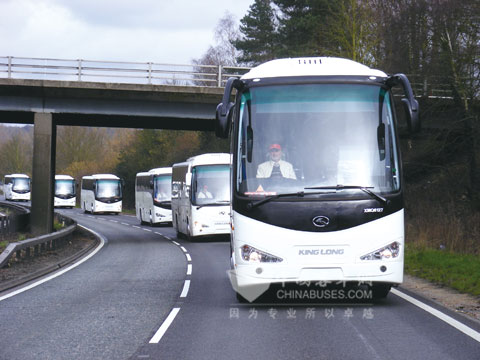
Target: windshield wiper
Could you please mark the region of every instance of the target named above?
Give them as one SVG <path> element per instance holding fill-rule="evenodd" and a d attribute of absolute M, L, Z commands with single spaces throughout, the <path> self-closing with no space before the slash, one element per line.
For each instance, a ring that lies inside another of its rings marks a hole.
<path fill-rule="evenodd" d="M 367 186 L 347 185 L 343 185 L 339 184 L 338 185 L 332 186 L 307 187 L 304 189 L 323 189 L 327 190 L 331 189 L 336 191 L 340 190 L 359 189 L 370 195 L 372 197 L 382 202 L 387 205 L 389 204 L 390 200 L 389 200 L 378 194 L 377 194 L 369 189 L 371 189 L 375 187 Z"/>
<path fill-rule="evenodd" d="M 226 200 L 222 201 L 218 201 L 210 203 L 203 204 L 199 205 L 197 205 L 197 210 L 203 207 L 208 206 L 226 205 L 229 205 L 230 203 L 230 201 Z"/>
<path fill-rule="evenodd" d="M 272 200 L 277 199 L 283 197 L 303 197 L 306 195 L 312 195 L 325 194 L 325 192 L 312 192 L 298 191 L 300 192 L 284 193 L 270 196 L 256 202 L 252 202 L 247 204 L 247 209 L 250 210 L 258 206 L 268 202 Z M 309 188 L 304 188 L 307 189 L 311 189 Z"/>

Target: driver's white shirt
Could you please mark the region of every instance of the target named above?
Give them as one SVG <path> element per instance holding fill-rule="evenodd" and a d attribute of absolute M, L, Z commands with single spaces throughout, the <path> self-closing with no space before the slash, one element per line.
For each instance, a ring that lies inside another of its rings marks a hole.
<path fill-rule="evenodd" d="M 259 165 L 257 171 L 256 178 L 268 178 L 271 176 L 273 168 L 275 162 L 270 160 Z M 292 164 L 281 159 L 278 163 L 280 168 L 280 172 L 284 178 L 296 179 L 296 176 Z"/>
<path fill-rule="evenodd" d="M 208 191 L 205 193 L 202 191 L 197 194 L 197 198 L 213 198 L 212 194 L 209 192 Z"/>

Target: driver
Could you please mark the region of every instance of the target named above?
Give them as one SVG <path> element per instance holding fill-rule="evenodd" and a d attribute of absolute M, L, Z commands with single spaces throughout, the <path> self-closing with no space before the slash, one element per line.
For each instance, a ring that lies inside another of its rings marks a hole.
<path fill-rule="evenodd" d="M 258 166 L 256 177 L 259 178 L 282 178 L 297 179 L 292 165 L 288 162 L 281 159 L 283 153 L 282 152 L 281 145 L 275 143 L 270 145 L 269 150 L 269 154 L 270 160 L 263 163 Z"/>

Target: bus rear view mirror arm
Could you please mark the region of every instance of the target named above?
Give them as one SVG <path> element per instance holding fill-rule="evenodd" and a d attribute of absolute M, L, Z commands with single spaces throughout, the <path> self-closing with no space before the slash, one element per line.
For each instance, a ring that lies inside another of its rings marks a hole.
<path fill-rule="evenodd" d="M 406 97 L 401 99 L 404 106 L 409 133 L 415 133 L 420 130 L 419 107 L 418 101 L 414 97 L 413 91 L 409 81 L 405 74 L 398 73 L 392 76 L 387 80 L 387 84 L 391 87 L 399 84 L 402 85 Z"/>

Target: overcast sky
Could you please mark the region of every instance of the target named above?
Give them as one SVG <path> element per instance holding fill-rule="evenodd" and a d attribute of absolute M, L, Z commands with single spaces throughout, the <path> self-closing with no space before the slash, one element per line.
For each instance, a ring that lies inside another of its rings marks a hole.
<path fill-rule="evenodd" d="M 211 45 L 215 45 L 214 30 L 219 20 L 228 11 L 234 15 L 238 21 L 245 15 L 254 0 L 89 0 L 0 0 L 0 56 L 34 57 L 49 58 L 148 62 L 179 64 L 190 64 L 192 59 L 201 57 Z"/>

